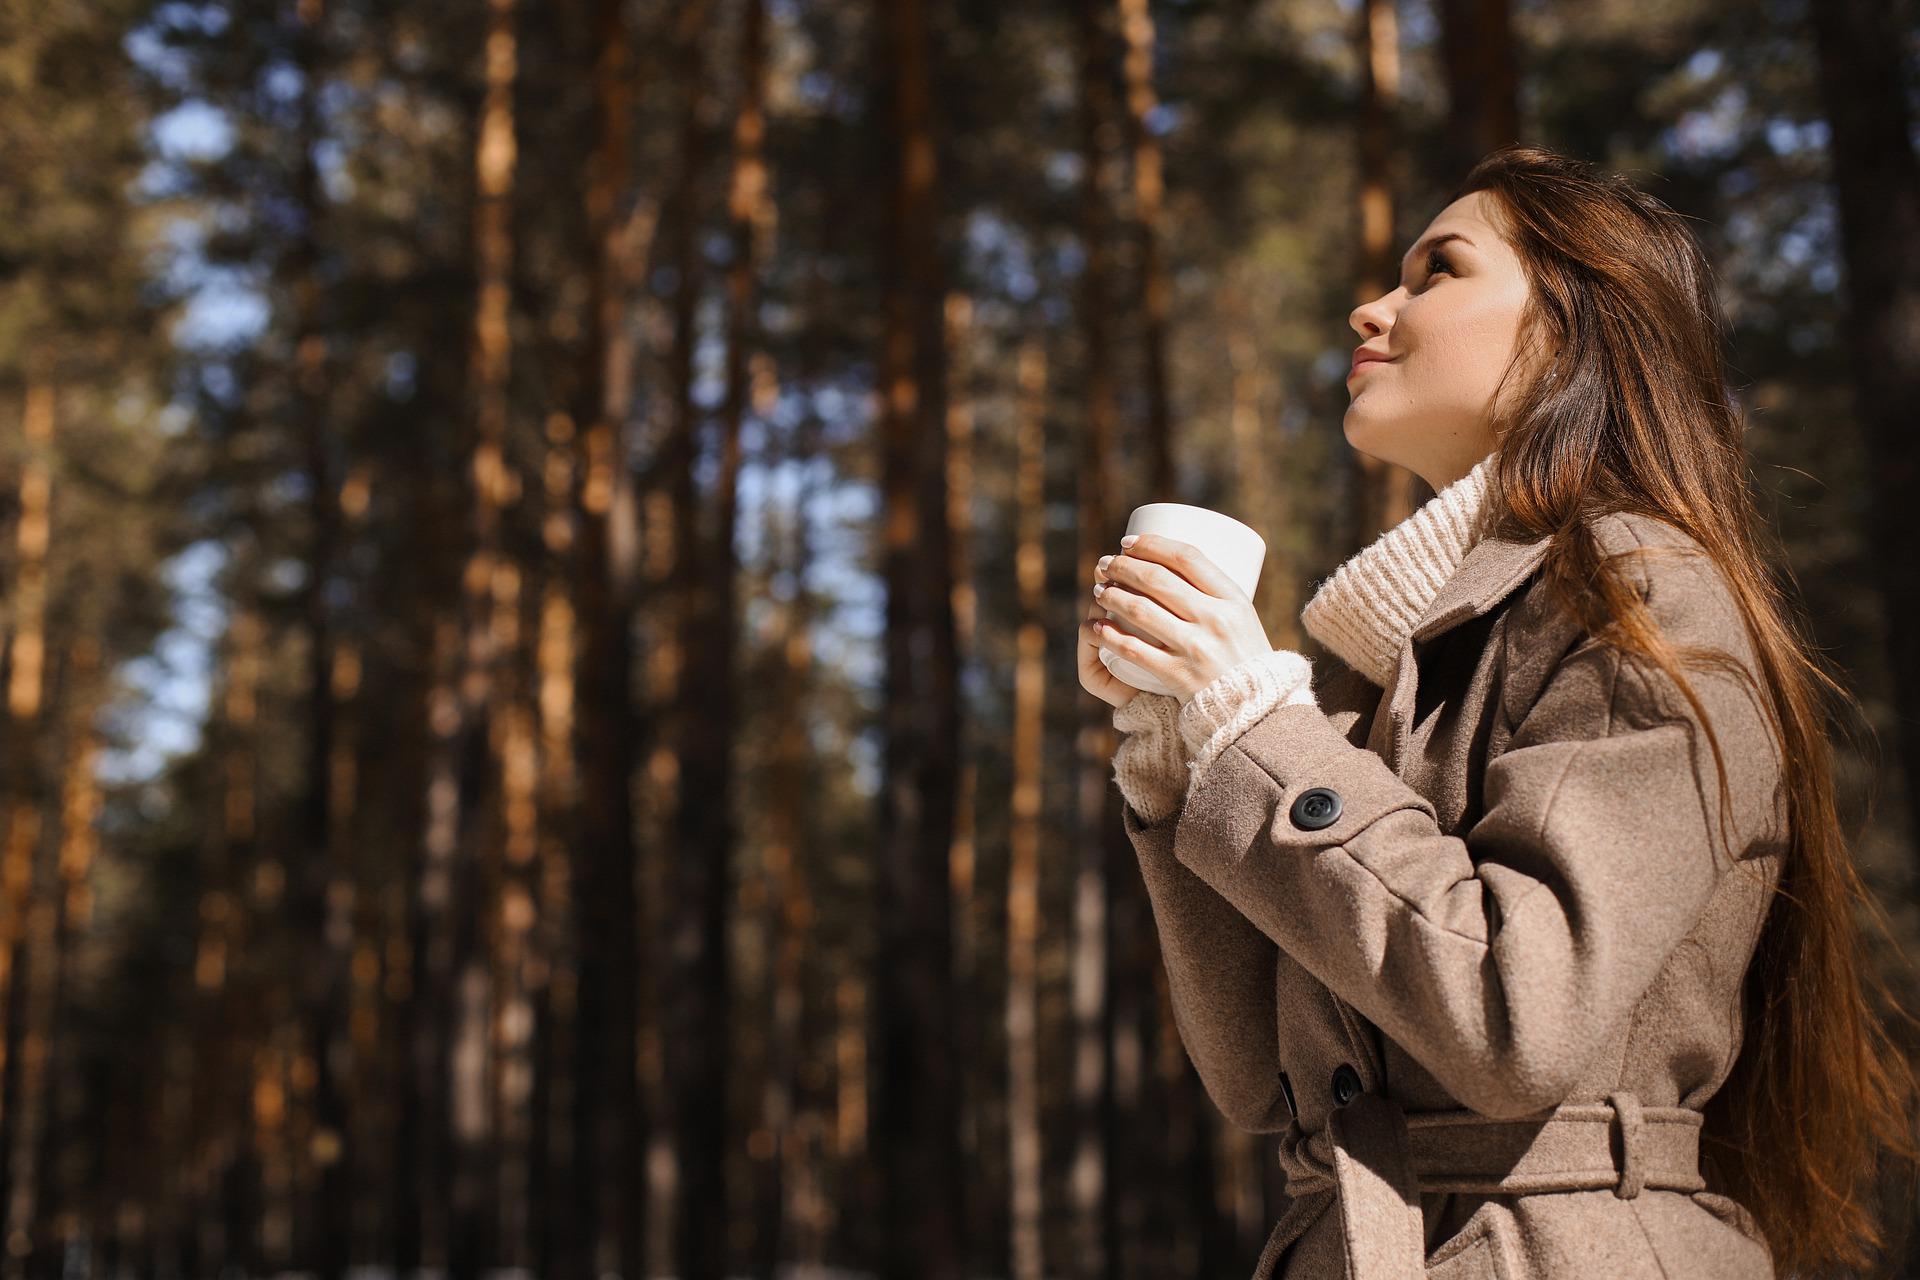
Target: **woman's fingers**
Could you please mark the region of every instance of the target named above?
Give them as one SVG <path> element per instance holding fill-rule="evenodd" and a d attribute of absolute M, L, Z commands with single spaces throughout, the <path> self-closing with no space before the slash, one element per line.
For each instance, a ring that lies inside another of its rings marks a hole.
<path fill-rule="evenodd" d="M 1128 630 L 1155 642 L 1163 648 L 1171 648 L 1171 642 L 1183 620 L 1170 612 L 1154 599 L 1115 583 L 1096 585 L 1095 598 L 1099 605 L 1117 618 L 1128 624 Z"/>
<path fill-rule="evenodd" d="M 1077 648 L 1077 666 L 1082 687 L 1116 708 L 1125 705 L 1139 691 L 1112 675 L 1097 653 L 1104 642 L 1099 624 L 1104 621 L 1105 610 L 1095 603 L 1079 627 L 1081 641 Z"/>
<path fill-rule="evenodd" d="M 1113 623 L 1090 619 L 1082 626 L 1092 629 L 1096 644 L 1158 676 L 1165 674 L 1161 664 L 1170 658 L 1167 651 L 1143 638 L 1122 630 Z"/>
<path fill-rule="evenodd" d="M 1170 614 L 1184 621 L 1196 621 L 1205 606 L 1206 595 L 1171 570 L 1153 562 L 1134 558 L 1125 554 L 1115 554 L 1096 568 L 1105 585 L 1124 587 L 1136 595 L 1151 599 Z"/>
<path fill-rule="evenodd" d="M 1205 555 L 1189 543 L 1154 534 L 1143 534 L 1122 554 L 1109 558 L 1103 572 L 1116 582 L 1149 596 L 1186 621 L 1197 621 L 1212 599 L 1233 600 L 1244 596 L 1237 585 Z"/>

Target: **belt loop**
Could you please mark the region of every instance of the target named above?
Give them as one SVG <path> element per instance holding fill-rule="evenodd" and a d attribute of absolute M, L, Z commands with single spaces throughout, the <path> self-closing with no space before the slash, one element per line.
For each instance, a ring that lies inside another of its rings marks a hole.
<path fill-rule="evenodd" d="M 1642 1109 L 1636 1095 L 1630 1092 L 1621 1091 L 1610 1094 L 1608 1100 L 1615 1110 L 1621 1136 L 1620 1178 L 1614 1190 L 1617 1197 L 1627 1200 L 1636 1197 L 1645 1185 L 1645 1155 L 1642 1143 Z"/>

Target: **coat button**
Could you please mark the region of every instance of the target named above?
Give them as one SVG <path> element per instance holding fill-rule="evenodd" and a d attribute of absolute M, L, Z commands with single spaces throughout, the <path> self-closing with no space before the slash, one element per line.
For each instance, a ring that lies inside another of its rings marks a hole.
<path fill-rule="evenodd" d="M 1362 1085 L 1359 1075 L 1351 1065 L 1343 1063 L 1334 1072 L 1332 1078 L 1332 1093 L 1336 1106 L 1344 1107 L 1362 1092 Z"/>
<path fill-rule="evenodd" d="M 1295 800 L 1289 811 L 1289 818 L 1296 827 L 1303 830 L 1320 830 L 1332 825 L 1340 815 L 1342 804 L 1339 794 L 1331 788 L 1315 787 L 1302 792 Z"/>

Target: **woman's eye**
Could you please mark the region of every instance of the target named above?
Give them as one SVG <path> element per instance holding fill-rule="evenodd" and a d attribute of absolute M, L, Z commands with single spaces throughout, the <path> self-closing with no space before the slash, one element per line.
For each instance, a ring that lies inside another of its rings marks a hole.
<path fill-rule="evenodd" d="M 1428 275 L 1429 281 L 1435 273 L 1443 271 L 1449 274 L 1453 274 L 1445 256 L 1440 251 L 1436 250 L 1430 254 L 1428 265 Z"/>

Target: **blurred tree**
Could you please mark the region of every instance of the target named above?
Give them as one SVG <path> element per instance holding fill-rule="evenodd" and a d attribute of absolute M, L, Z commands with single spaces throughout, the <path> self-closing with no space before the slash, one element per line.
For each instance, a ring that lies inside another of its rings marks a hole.
<path fill-rule="evenodd" d="M 1117 740 L 1106 703 L 1083 699 L 1076 708 L 1076 776 L 1078 833 L 1074 841 L 1074 885 L 1070 971 L 1073 1029 L 1070 1273 L 1083 1278 L 1108 1274 L 1121 1263 L 1116 1204 L 1119 1193 L 1114 1066 L 1116 899 L 1118 870 L 1134 881 L 1132 849 L 1113 821 L 1115 796 L 1109 763 Z M 1121 180 L 1111 5 L 1101 0 L 1076 0 L 1077 119 L 1080 150 L 1079 246 L 1082 263 L 1074 299 L 1083 350 L 1082 409 L 1074 458 L 1078 542 L 1073 559 L 1076 581 L 1091 584 L 1094 561 L 1117 548 L 1118 381 L 1116 376 L 1113 202 Z"/>
<path fill-rule="evenodd" d="M 1520 61 L 1514 36 L 1510 0 L 1439 0 L 1439 22 L 1449 110 L 1446 162 L 1452 181 L 1459 181 L 1482 155 L 1523 137 L 1519 100 Z"/>
<path fill-rule="evenodd" d="M 139 133 L 145 122 L 120 49 L 139 7 L 95 0 L 50 13 L 25 4 L 0 4 L 0 144 L 11 164 L 0 202 L 0 570 L 0 687 L 5 690 L 0 759 L 0 1234 L 7 1243 L 0 1274 L 48 1274 L 63 1254 L 57 1222 L 93 1211 L 86 1188 L 124 1144 L 88 1127 L 91 1098 L 80 1088 L 85 1055 L 69 994 L 77 935 L 93 906 L 94 763 L 103 746 L 124 751 L 127 736 L 103 723 L 119 665 L 148 651 L 167 621 L 158 565 L 180 545 L 180 481 L 205 458 L 185 442 L 169 457 L 147 420 L 160 399 L 166 351 L 139 247 L 140 217 L 124 194 L 140 168 Z M 88 1159 L 88 1137 L 104 1139 Z"/>
<path fill-rule="evenodd" d="M 632 689 L 632 620 L 637 594 L 639 516 L 628 456 L 635 355 L 627 326 L 632 289 L 651 248 L 652 205 L 632 188 L 634 44 L 628 17 L 621 0 L 592 0 L 587 9 L 594 48 L 590 147 L 581 158 L 588 258 L 579 365 L 576 442 L 578 553 L 567 569 L 582 640 L 575 674 L 578 690 L 579 817 L 571 864 L 578 970 L 573 1015 L 572 1109 L 565 1132 L 574 1155 L 573 1178 L 565 1162 L 555 1161 L 548 1190 L 558 1211 L 546 1254 L 550 1273 L 587 1280 L 599 1274 L 603 1233 L 617 1230 L 622 1270 L 642 1254 L 643 1218 L 622 1208 L 640 1195 L 644 1146 L 634 1057 L 641 975 L 633 791 L 637 750 Z M 556 1000 L 553 1070 L 569 1071 L 558 1038 L 567 1024 L 564 1007 Z"/>
<path fill-rule="evenodd" d="M 1363 0 L 1358 6 L 1358 60 L 1361 70 L 1361 116 L 1359 128 L 1358 275 L 1355 285 L 1355 306 L 1369 303 L 1399 286 L 1402 249 L 1393 242 L 1397 199 L 1393 160 L 1397 151 L 1395 121 L 1399 109 L 1400 69 L 1397 10 L 1394 0 Z M 1355 509 L 1354 541 L 1364 543 L 1407 517 L 1420 503 L 1423 480 L 1409 469 L 1361 454 L 1362 499 Z M 1371 341 L 1374 335 L 1362 335 L 1361 342 Z"/>
<path fill-rule="evenodd" d="M 878 1274 L 952 1280 L 961 1273 L 963 1181 L 958 1159 L 957 1078 L 953 1052 L 951 857 L 959 728 L 946 432 L 947 364 L 944 340 L 943 195 L 930 11 L 920 0 L 883 0 L 877 9 L 873 48 L 876 120 L 887 164 L 883 313 L 877 380 L 883 516 L 877 527 L 885 592 L 885 747 L 875 850 L 878 928 L 874 1139 L 882 1175 L 878 1211 L 883 1228 Z"/>
<path fill-rule="evenodd" d="M 1920 160 L 1916 160 L 1902 47 L 1888 33 L 1901 30 L 1902 6 L 1889 0 L 1837 0 L 1809 6 L 1822 100 L 1831 131 L 1830 164 L 1838 215 L 1838 245 L 1845 267 L 1844 344 L 1854 387 L 1854 404 L 1865 447 L 1875 572 L 1887 619 L 1887 646 L 1906 797 L 1920 796 L 1920 745 L 1910 727 L 1920 723 L 1920 557 L 1907 552 L 1917 540 L 1908 505 L 1920 479 L 1920 448 L 1910 430 L 1912 407 L 1920 401 L 1920 265 L 1910 248 L 1920 241 Z"/>

